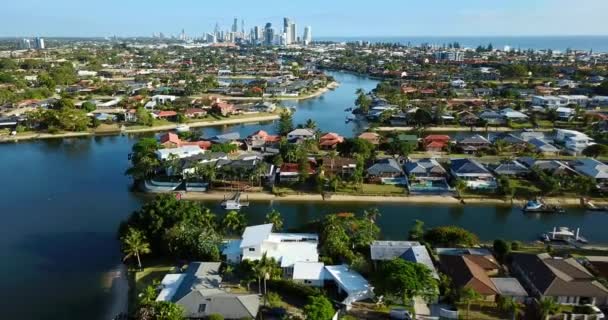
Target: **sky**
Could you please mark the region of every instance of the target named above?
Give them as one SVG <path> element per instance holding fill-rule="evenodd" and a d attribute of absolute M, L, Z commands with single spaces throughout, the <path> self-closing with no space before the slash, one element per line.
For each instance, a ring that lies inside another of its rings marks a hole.
<path fill-rule="evenodd" d="M 0 15 L 0 37 L 27 36 L 149 36 L 154 32 L 162 32 L 167 35 L 181 33 L 182 27 L 189 36 L 200 36 L 205 32 L 212 31 L 217 22 L 227 30 L 235 17 L 245 20 L 246 28 L 271 22 L 277 28 L 282 27 L 282 17 L 291 17 L 298 25 L 300 35 L 305 25 L 311 25 L 314 37 L 415 36 L 512 36 L 535 35 L 608 35 L 608 0 L 372 0 L 211 0 L 174 0 L 168 1 L 146 0 L 9 0 L 3 3 Z"/>

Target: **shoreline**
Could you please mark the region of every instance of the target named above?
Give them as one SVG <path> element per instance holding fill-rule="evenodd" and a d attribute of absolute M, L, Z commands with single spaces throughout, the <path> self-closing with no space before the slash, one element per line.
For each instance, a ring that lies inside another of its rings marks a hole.
<path fill-rule="evenodd" d="M 335 81 L 328 84 L 323 88 L 321 88 L 309 94 L 302 96 L 297 96 L 293 97 L 289 96 L 267 97 L 237 97 L 221 95 L 211 95 L 228 101 L 262 101 L 267 100 L 290 101 L 298 101 L 311 99 L 316 98 L 323 95 L 328 92 L 337 88 L 340 86 L 339 82 Z M 198 96 L 194 98 L 201 98 Z"/>
<path fill-rule="evenodd" d="M 320 194 L 295 194 L 282 196 L 278 196 L 267 192 L 254 192 L 250 193 L 242 193 L 241 197 L 247 201 L 261 202 L 266 201 L 305 202 L 333 202 L 338 203 L 342 202 L 393 203 L 431 204 L 452 205 L 462 205 L 461 200 L 451 196 L 431 195 L 399 196 L 350 195 L 333 195 L 325 198 Z M 465 205 L 472 204 L 486 204 L 511 207 L 522 207 L 526 200 L 519 199 L 514 199 L 512 204 L 510 199 L 487 197 L 480 197 L 478 198 L 464 198 Z M 210 192 L 206 193 L 192 192 L 181 192 L 181 198 L 185 200 L 202 201 L 214 201 L 223 200 L 231 196 L 234 192 Z M 542 199 L 547 203 L 552 204 L 557 204 L 569 207 L 580 206 L 580 198 L 547 197 Z M 604 199 L 590 199 L 597 205 L 608 205 L 608 200 Z"/>
<path fill-rule="evenodd" d="M 506 127 L 487 127 L 487 131 L 485 127 L 467 127 L 458 126 L 460 127 L 452 127 L 440 126 L 438 127 L 430 127 L 422 129 L 426 132 L 487 132 L 507 132 L 522 131 L 522 129 L 517 129 Z M 417 128 L 410 126 L 399 127 L 385 126 L 375 128 L 371 130 L 381 132 L 399 132 L 403 131 L 406 132 L 413 131 L 417 130 Z M 542 128 L 538 128 L 533 131 L 544 132 L 548 132 L 554 129 Z"/>
<path fill-rule="evenodd" d="M 157 132 L 161 132 L 175 130 L 180 124 L 171 124 L 151 127 L 132 129 L 118 130 L 98 131 L 76 132 L 68 132 L 56 134 L 42 133 L 36 133 L 12 136 L 0 136 L 0 143 L 7 143 L 28 140 L 36 140 L 47 139 L 80 137 L 93 136 L 98 136 L 119 135 L 123 133 L 134 133 Z M 218 120 L 193 122 L 185 124 L 192 128 L 209 127 L 227 125 L 236 125 L 246 123 L 250 123 L 270 121 L 274 121 L 280 118 L 280 115 L 276 114 L 277 115 L 271 115 L 245 118 Z"/>

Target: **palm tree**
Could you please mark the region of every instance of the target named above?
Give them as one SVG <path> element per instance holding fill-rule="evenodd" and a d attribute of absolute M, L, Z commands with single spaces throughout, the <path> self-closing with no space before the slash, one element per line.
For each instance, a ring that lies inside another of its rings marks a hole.
<path fill-rule="evenodd" d="M 121 238 L 122 244 L 122 250 L 125 255 L 123 261 L 135 256 L 137 259 L 139 269 L 143 268 L 142 267 L 140 255 L 147 254 L 151 252 L 150 246 L 142 232 L 134 228 L 129 228 L 126 235 Z"/>
<path fill-rule="evenodd" d="M 235 233 L 237 234 L 242 232 L 246 225 L 246 219 L 244 215 L 236 211 L 229 211 L 222 220 L 222 224 L 224 227 L 226 233 Z"/>
<path fill-rule="evenodd" d="M 373 208 L 369 210 L 364 210 L 364 214 L 365 218 L 375 223 L 376 221 L 381 215 L 380 211 L 376 208 Z"/>
<path fill-rule="evenodd" d="M 467 185 L 465 181 L 461 179 L 458 179 L 456 182 L 455 186 L 454 186 L 457 192 L 458 197 L 460 198 L 462 197 L 462 193 L 467 187 Z"/>
<path fill-rule="evenodd" d="M 558 304 L 553 299 L 549 298 L 544 298 L 540 300 L 538 305 L 540 314 L 540 320 L 544 320 L 548 318 L 548 316 L 557 313 L 560 309 Z"/>
<path fill-rule="evenodd" d="M 215 230 L 216 220 L 216 216 L 214 213 L 213 214 L 209 208 L 203 208 L 201 217 L 201 221 L 204 226 L 209 230 Z"/>
<path fill-rule="evenodd" d="M 317 123 L 312 119 L 308 119 L 305 124 L 305 128 L 312 129 L 312 130 L 316 130 L 317 128 Z"/>
<path fill-rule="evenodd" d="M 498 304 L 500 309 L 506 312 L 508 312 L 512 314 L 512 318 L 513 320 L 517 320 L 518 315 L 523 312 L 522 311 L 522 307 L 520 303 L 516 301 L 511 297 L 499 297 Z"/>
<path fill-rule="evenodd" d="M 282 230 L 283 226 L 283 220 L 280 212 L 275 209 L 272 209 L 266 216 L 265 222 L 268 223 L 272 223 L 273 225 L 273 231 L 277 232 L 278 231 Z"/>
<path fill-rule="evenodd" d="M 330 160 L 330 165 L 331 173 L 333 174 L 334 167 L 335 163 L 335 159 L 336 159 L 338 155 L 337 151 L 333 150 L 332 150 L 327 153 L 327 156 Z"/>

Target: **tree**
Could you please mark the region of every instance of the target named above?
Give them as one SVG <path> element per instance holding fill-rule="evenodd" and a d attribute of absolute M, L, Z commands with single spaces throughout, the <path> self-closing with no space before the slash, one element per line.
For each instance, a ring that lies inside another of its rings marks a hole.
<path fill-rule="evenodd" d="M 522 305 L 511 297 L 504 296 L 500 296 L 498 299 L 498 306 L 502 311 L 511 313 L 512 314 L 512 318 L 513 320 L 517 320 L 518 316 L 518 315 L 522 313 Z"/>
<path fill-rule="evenodd" d="M 89 101 L 85 101 L 82 105 L 81 107 L 84 111 L 88 112 L 92 112 L 92 111 L 96 110 L 96 105 L 93 103 Z"/>
<path fill-rule="evenodd" d="M 132 165 L 126 172 L 126 174 L 131 175 L 136 180 L 141 180 L 149 178 L 156 170 L 161 165 L 155 153 L 159 148 L 160 146 L 155 138 L 141 138 L 132 148 L 132 152 L 130 155 Z"/>
<path fill-rule="evenodd" d="M 268 223 L 272 223 L 273 225 L 273 231 L 276 232 L 281 231 L 283 227 L 283 220 L 281 216 L 281 213 L 275 209 L 272 209 L 266 216 L 265 222 Z"/>
<path fill-rule="evenodd" d="M 478 292 L 471 288 L 466 287 L 462 288 L 458 291 L 458 302 L 462 304 L 465 304 L 467 308 L 467 319 L 470 319 L 470 307 L 472 303 L 480 300 L 481 296 Z"/>
<path fill-rule="evenodd" d="M 214 229 L 200 226 L 193 225 L 190 223 L 180 223 L 165 232 L 164 238 L 166 242 L 166 246 L 169 254 L 173 257 L 189 260 L 200 261 L 208 261 L 212 262 L 220 260 L 220 254 L 219 247 L 222 241 L 221 237 Z"/>
<path fill-rule="evenodd" d="M 313 296 L 309 297 L 309 302 L 304 308 L 304 314 L 306 319 L 311 320 L 330 320 L 335 315 L 335 311 L 330 301 L 326 297 L 318 295 L 320 296 Z"/>
<path fill-rule="evenodd" d="M 513 203 L 513 199 L 515 192 L 516 188 L 515 190 L 514 182 L 508 177 L 504 175 L 500 175 L 498 180 L 500 189 L 502 194 L 503 194 L 510 197 L 511 203 Z"/>
<path fill-rule="evenodd" d="M 582 152 L 582 154 L 588 157 L 591 157 L 595 158 L 601 156 L 607 156 L 608 154 L 608 146 L 601 144 L 595 144 L 585 148 Z"/>
<path fill-rule="evenodd" d="M 445 247 L 468 246 L 473 246 L 479 243 L 478 237 L 474 234 L 462 228 L 455 226 L 441 226 L 430 229 L 424 233 L 424 240 L 435 247 Z"/>
<path fill-rule="evenodd" d="M 317 123 L 312 119 L 308 119 L 304 125 L 304 127 L 310 129 L 315 130 L 319 127 L 317 127 Z"/>
<path fill-rule="evenodd" d="M 140 107 L 136 109 L 137 124 L 148 126 L 153 126 L 153 118 L 149 111 L 142 107 Z"/>
<path fill-rule="evenodd" d="M 244 230 L 247 224 L 245 215 L 234 210 L 227 213 L 222 220 L 222 224 L 226 234 L 241 234 Z"/>
<path fill-rule="evenodd" d="M 285 136 L 294 129 L 293 120 L 291 112 L 284 110 L 285 111 L 281 112 L 279 120 L 277 126 L 277 131 L 280 135 Z"/>
<path fill-rule="evenodd" d="M 560 309 L 559 305 L 551 298 L 546 297 L 540 300 L 538 304 L 540 316 L 540 320 L 545 320 L 550 315 L 556 314 Z"/>
<path fill-rule="evenodd" d="M 461 179 L 457 179 L 457 180 L 454 187 L 455 188 L 457 192 L 457 196 L 460 198 L 462 198 L 462 193 L 466 190 L 467 186 L 466 182 L 465 181 Z"/>
<path fill-rule="evenodd" d="M 432 272 L 429 268 L 422 264 L 411 262 L 400 258 L 396 258 L 381 265 L 376 281 L 376 287 L 382 292 L 403 298 L 403 302 L 407 305 L 413 298 L 418 296 L 423 297 L 429 300 L 438 295 L 438 283 L 433 277 Z"/>
<path fill-rule="evenodd" d="M 126 260 L 132 257 L 136 257 L 138 264 L 139 269 L 143 268 L 142 267 L 141 260 L 140 256 L 151 252 L 149 243 L 147 242 L 146 238 L 143 233 L 139 230 L 132 228 L 130 228 L 125 236 L 121 239 L 122 245 L 122 250 L 124 255 L 125 255 L 123 260 Z"/>
<path fill-rule="evenodd" d="M 154 320 L 185 320 L 183 308 L 179 305 L 168 301 L 160 301 L 154 303 L 155 316 Z"/>
<path fill-rule="evenodd" d="M 414 226 L 410 229 L 408 239 L 412 241 L 419 241 L 423 239 L 424 233 L 424 222 L 416 219 L 414 222 Z"/>
<path fill-rule="evenodd" d="M 424 127 L 431 123 L 432 121 L 432 116 L 430 112 L 424 109 L 420 108 L 419 109 L 418 108 L 414 114 L 413 119 L 413 120 L 416 127 Z"/>
<path fill-rule="evenodd" d="M 493 243 L 493 248 L 494 252 L 499 260 L 504 261 L 504 260 L 510 252 L 511 251 L 511 247 L 509 243 L 501 239 L 495 239 Z"/>

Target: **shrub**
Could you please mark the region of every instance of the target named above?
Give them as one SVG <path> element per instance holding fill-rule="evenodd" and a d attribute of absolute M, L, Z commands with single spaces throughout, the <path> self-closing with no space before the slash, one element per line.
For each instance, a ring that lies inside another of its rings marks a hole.
<path fill-rule="evenodd" d="M 222 315 L 218 314 L 211 314 L 208 318 L 208 320 L 224 320 L 224 317 Z"/>
<path fill-rule="evenodd" d="M 267 294 L 267 298 L 269 306 L 272 308 L 277 308 L 282 306 L 283 302 L 281 297 L 278 293 L 274 292 L 268 292 Z"/>
<path fill-rule="evenodd" d="M 274 291 L 296 296 L 306 298 L 320 294 L 320 290 L 316 288 L 310 287 L 290 281 L 286 280 L 272 280 L 267 282 L 268 288 Z"/>

